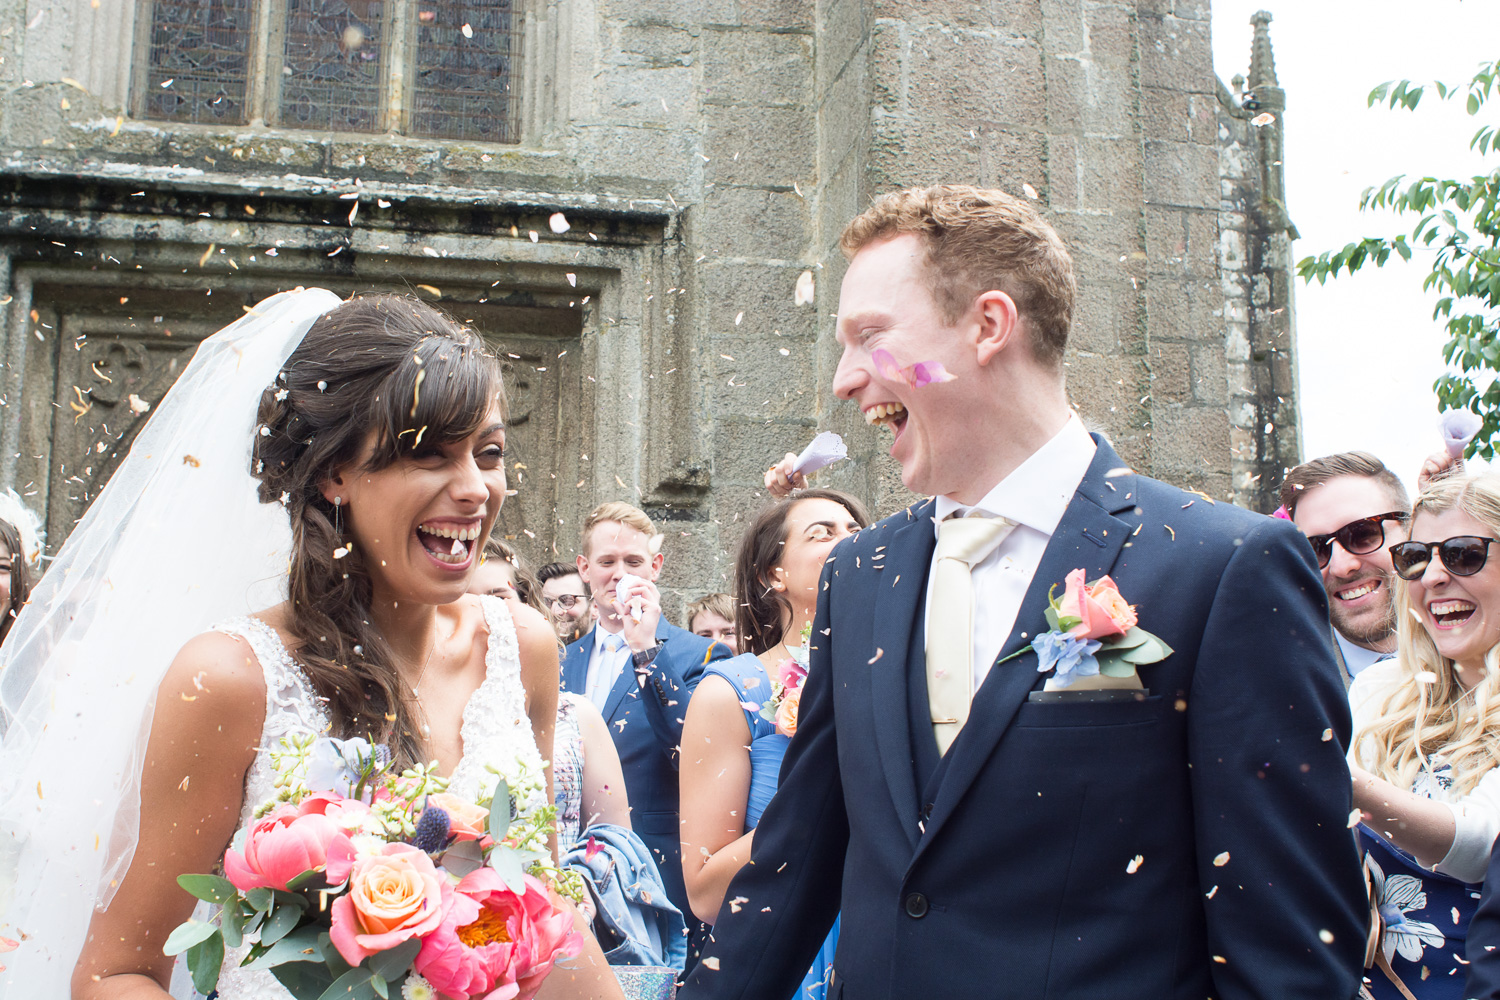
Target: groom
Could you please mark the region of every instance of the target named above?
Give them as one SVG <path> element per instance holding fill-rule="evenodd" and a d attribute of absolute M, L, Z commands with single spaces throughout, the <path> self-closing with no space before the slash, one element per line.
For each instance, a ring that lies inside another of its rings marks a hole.
<path fill-rule="evenodd" d="M 1364 949 L 1364 893 L 1351 833 L 1347 705 L 1326 635 L 1326 602 L 1311 552 L 1292 526 L 1139 476 L 1069 411 L 1062 361 L 1076 291 L 1070 258 L 1055 232 L 1026 204 L 999 192 L 942 186 L 887 195 L 847 227 L 837 338 L 843 350 L 833 389 L 895 434 L 891 450 L 911 490 L 935 495 L 841 543 L 826 564 L 799 724 L 748 864 L 730 886 L 704 961 L 691 976 L 682 1000 L 790 998 L 837 914 L 842 922 L 830 997 L 861 1000 L 931 997 L 1343 1000 L 1356 995 Z M 1047 594 L 1080 568 L 1090 582 L 1108 574 L 1169 653 L 1110 691 L 1042 672 L 1029 643 L 1047 629 Z"/>

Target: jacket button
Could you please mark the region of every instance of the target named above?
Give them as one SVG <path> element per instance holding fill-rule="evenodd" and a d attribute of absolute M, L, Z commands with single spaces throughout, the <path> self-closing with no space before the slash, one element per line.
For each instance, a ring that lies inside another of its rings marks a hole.
<path fill-rule="evenodd" d="M 925 916 L 929 908 L 928 900 L 924 895 L 918 892 L 913 892 L 906 897 L 904 905 L 905 911 L 912 918 L 919 919 Z"/>

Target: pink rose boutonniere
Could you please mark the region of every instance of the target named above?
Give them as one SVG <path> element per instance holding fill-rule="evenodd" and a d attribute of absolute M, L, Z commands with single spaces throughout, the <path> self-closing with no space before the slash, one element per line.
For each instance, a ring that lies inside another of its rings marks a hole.
<path fill-rule="evenodd" d="M 1037 635 L 1030 645 L 1005 659 L 1016 657 L 1031 649 L 1039 656 L 1038 672 L 1056 671 L 1049 683 L 1047 689 L 1142 688 L 1136 667 L 1165 659 L 1174 651 L 1161 639 L 1139 627 L 1136 609 L 1126 601 L 1109 575 L 1088 583 L 1085 569 L 1076 569 L 1066 576 L 1062 598 L 1056 597 L 1054 584 L 1045 615 L 1052 630 Z"/>

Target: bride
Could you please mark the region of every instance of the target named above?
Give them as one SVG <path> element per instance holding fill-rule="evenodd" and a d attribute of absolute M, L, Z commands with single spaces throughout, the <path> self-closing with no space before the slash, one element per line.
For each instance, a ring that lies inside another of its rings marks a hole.
<path fill-rule="evenodd" d="M 0 996 L 92 1000 L 192 995 L 161 944 L 195 907 L 175 876 L 215 870 L 232 838 L 273 791 L 268 749 L 293 731 L 369 737 L 390 747 L 398 767 L 433 762 L 460 793 L 475 794 L 488 762 L 519 758 L 540 772 L 550 755 L 559 676 L 554 631 L 539 613 L 514 601 L 466 596 L 467 582 L 506 495 L 504 401 L 499 364 L 478 336 L 424 303 L 393 295 L 340 300 L 330 292 L 301 290 L 273 297 L 202 345 L 33 596 L 0 662 L 0 938 L 10 953 L 0 955 Z M 543 996 L 620 996 L 592 934 L 576 918 L 585 951 L 558 965 L 542 988 Z M 269 972 L 239 969 L 244 949 L 227 955 L 219 984 L 221 1000 L 288 997 Z"/>

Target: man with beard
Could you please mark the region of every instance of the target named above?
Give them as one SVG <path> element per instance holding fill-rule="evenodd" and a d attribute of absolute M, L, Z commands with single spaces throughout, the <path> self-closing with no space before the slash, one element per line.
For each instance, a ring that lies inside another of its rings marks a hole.
<path fill-rule="evenodd" d="M 1307 535 L 1320 565 L 1346 687 L 1354 675 L 1373 663 L 1395 655 L 1397 645 L 1393 571 L 1388 550 L 1390 545 L 1403 540 L 1410 504 L 1404 485 L 1378 458 L 1366 452 L 1354 451 L 1318 458 L 1293 468 L 1280 488 L 1281 503 L 1297 527 Z"/>

